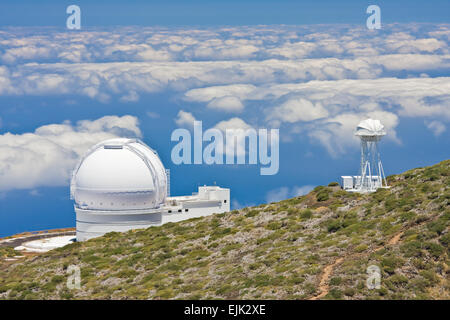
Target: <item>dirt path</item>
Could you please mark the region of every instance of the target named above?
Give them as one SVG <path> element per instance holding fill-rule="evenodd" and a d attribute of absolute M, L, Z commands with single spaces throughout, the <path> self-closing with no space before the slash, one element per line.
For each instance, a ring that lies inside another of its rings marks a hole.
<path fill-rule="evenodd" d="M 384 246 L 388 246 L 397 244 L 400 240 L 400 239 L 404 232 L 400 232 L 397 234 L 389 240 L 387 244 L 379 247 L 372 251 L 375 252 L 376 252 L 384 248 L 386 247 Z M 371 253 L 370 251 L 369 253 Z"/>
<path fill-rule="evenodd" d="M 341 257 L 336 260 L 333 264 L 328 265 L 325 267 L 320 280 L 319 288 L 320 294 L 311 298 L 310 300 L 317 300 L 323 297 L 328 294 L 329 290 L 329 279 L 333 271 L 334 267 L 341 263 L 341 262 L 345 259 Z"/>
<path fill-rule="evenodd" d="M 394 245 L 398 243 L 400 239 L 403 234 L 403 232 L 401 232 L 399 233 L 389 240 L 387 245 Z"/>
<path fill-rule="evenodd" d="M 319 294 L 309 299 L 310 300 L 317 300 L 322 298 L 326 296 L 329 292 L 329 279 L 333 272 L 335 267 L 344 261 L 344 257 L 337 258 L 333 263 L 324 267 L 320 280 L 319 285 Z M 361 255 L 367 255 L 371 253 L 376 252 L 388 246 L 397 244 L 400 240 L 404 232 L 402 231 L 397 234 L 389 240 L 386 244 L 375 249 L 367 252 L 361 253 L 355 253 L 351 254 L 346 258 Z"/>

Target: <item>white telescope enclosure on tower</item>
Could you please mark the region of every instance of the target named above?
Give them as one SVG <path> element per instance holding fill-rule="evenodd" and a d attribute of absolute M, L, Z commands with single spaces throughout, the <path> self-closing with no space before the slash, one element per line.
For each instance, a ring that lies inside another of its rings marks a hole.
<path fill-rule="evenodd" d="M 342 176 L 342 188 L 349 191 L 366 192 L 373 192 L 380 188 L 387 187 L 387 184 L 381 159 L 378 147 L 378 143 L 386 133 L 384 126 L 379 120 L 369 118 L 360 122 L 357 126 L 355 136 L 360 137 L 361 147 L 361 158 L 359 176 Z"/>
<path fill-rule="evenodd" d="M 371 119 L 367 119 L 362 121 L 358 124 L 358 125 L 356 129 L 355 135 L 361 137 L 365 139 L 373 140 L 377 140 L 381 139 L 382 136 L 386 135 L 386 133 L 384 129 L 384 125 L 378 120 Z"/>

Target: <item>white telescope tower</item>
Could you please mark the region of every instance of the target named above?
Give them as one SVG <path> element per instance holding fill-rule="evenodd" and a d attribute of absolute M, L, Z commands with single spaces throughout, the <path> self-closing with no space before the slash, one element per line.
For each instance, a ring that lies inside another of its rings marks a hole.
<path fill-rule="evenodd" d="M 386 188 L 387 184 L 382 164 L 378 147 L 378 143 L 386 133 L 383 126 L 379 120 L 367 119 L 358 124 L 355 135 L 359 137 L 361 141 L 361 159 L 360 176 L 355 177 L 355 183 L 354 187 L 355 191 L 364 193 L 369 192 L 373 192 L 380 188 Z"/>

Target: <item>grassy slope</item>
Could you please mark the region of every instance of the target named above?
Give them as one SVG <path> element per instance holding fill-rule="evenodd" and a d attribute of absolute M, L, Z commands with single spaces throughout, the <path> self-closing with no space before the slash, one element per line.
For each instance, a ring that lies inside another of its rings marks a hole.
<path fill-rule="evenodd" d="M 391 188 L 368 195 L 351 194 L 334 187 L 318 187 L 308 195 L 279 202 L 181 222 L 122 234 L 113 233 L 82 243 L 77 243 L 14 263 L 0 260 L 0 298 L 36 298 L 57 299 L 66 298 L 160 299 L 185 298 L 218 299 L 240 298 L 308 299 L 324 291 L 319 286 L 325 267 L 334 263 L 341 256 L 343 261 L 332 268 L 324 298 L 331 299 L 373 299 L 450 298 L 449 266 L 450 176 L 450 159 L 431 167 L 411 170 L 403 174 L 389 177 Z M 368 290 L 365 284 L 367 276 L 366 269 L 371 264 L 378 265 L 382 271 L 382 288 L 377 290 Z M 66 268 L 73 263 L 81 267 L 81 290 L 66 290 Z"/>

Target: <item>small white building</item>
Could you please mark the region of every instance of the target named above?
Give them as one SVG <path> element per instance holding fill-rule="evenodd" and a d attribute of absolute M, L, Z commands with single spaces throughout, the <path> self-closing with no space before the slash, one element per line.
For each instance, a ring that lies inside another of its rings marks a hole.
<path fill-rule="evenodd" d="M 351 191 L 360 192 L 361 182 L 361 176 L 341 176 L 341 183 L 342 189 L 346 190 L 347 191 Z M 364 184 L 372 186 L 372 190 L 377 190 L 379 188 L 383 188 L 384 186 L 382 182 L 382 180 L 380 176 L 372 176 L 370 177 L 366 176 L 365 179 L 366 183 Z"/>
<path fill-rule="evenodd" d="M 354 189 L 354 180 L 352 176 L 341 176 L 341 185 L 344 190 L 347 190 Z"/>
<path fill-rule="evenodd" d="M 175 222 L 197 217 L 230 211 L 230 190 L 216 186 L 204 186 L 199 188 L 197 193 L 187 196 L 168 197 L 168 182 L 167 172 L 156 152 L 139 140 L 133 139 L 112 139 L 100 143 L 91 148 L 79 162 L 73 172 L 71 183 L 71 198 L 75 201 L 74 206 L 76 214 L 76 233 L 77 241 L 82 241 L 99 236 L 112 231 L 122 232 L 132 229 L 146 228 L 152 226 L 158 226 L 168 222 Z"/>

